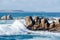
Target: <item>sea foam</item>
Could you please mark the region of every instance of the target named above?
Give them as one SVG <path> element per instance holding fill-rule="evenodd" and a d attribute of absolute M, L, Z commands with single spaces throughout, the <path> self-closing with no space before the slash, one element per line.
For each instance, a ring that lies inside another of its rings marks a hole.
<path fill-rule="evenodd" d="M 15 34 L 19 33 L 24 32 L 27 30 L 28 30 L 23 24 L 23 23 L 18 20 L 13 20 L 15 21 L 11 24 L 0 24 L 0 35 L 3 35 L 1 34 L 6 35 Z"/>
<path fill-rule="evenodd" d="M 25 20 L 23 19 L 19 20 L 13 20 L 15 21 L 11 23 L 13 24 L 0 24 L 0 35 L 14 35 L 27 34 L 29 32 L 30 32 L 32 33 L 27 35 L 37 35 L 48 36 L 48 35 L 51 36 L 59 36 L 60 37 L 59 33 L 60 35 L 60 33 L 54 32 L 42 31 L 32 31 L 27 29 L 24 24 L 25 22 Z M 8 22 L 10 22 L 9 20 Z"/>

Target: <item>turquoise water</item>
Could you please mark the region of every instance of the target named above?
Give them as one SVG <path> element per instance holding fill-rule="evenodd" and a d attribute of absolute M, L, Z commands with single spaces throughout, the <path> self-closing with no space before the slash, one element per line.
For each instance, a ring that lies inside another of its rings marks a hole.
<path fill-rule="evenodd" d="M 35 35 L 33 34 L 31 35 L 31 34 L 19 34 L 19 35 L 17 34 L 17 35 L 0 35 L 0 40 L 60 40 L 60 35 L 59 34 L 58 35 L 53 35 L 51 33 L 45 32 L 45 33 L 43 33 L 41 32 L 43 35 L 40 34 L 39 35 L 37 34 Z M 60 13 L 45 13 L 45 12 L 42 13 L 41 12 L 18 12 L 18 13 L 13 12 L 13 13 L 4 13 L 4 12 L 2 13 L 2 12 L 0 12 L 0 18 L 2 16 L 11 14 L 12 15 L 12 17 L 25 17 L 25 16 L 41 16 L 41 17 L 60 17 Z M 13 22 L 13 21 L 10 22 L 10 21 L 8 22 L 8 20 L 7 21 L 2 22 L 2 20 L 0 21 L 0 23 L 4 24 L 3 23 L 10 23 Z M 47 33 L 48 35 L 44 34 Z M 2 27 L 0 28 L 1 29 Z M 0 30 L 0 31 L 2 31 Z M 16 26 L 17 27 L 17 26 Z M 4 28 L 4 27 L 3 27 Z M 7 27 L 6 27 L 7 28 Z M 13 27 L 14 28 L 14 27 Z M 15 29 L 14 29 L 15 30 Z M 14 33 L 15 34 L 15 33 Z"/>

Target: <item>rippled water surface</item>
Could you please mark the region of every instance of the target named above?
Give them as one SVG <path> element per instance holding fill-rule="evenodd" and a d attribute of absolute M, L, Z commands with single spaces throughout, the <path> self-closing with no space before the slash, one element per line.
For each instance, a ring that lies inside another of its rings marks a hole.
<path fill-rule="evenodd" d="M 0 40 L 60 40 L 60 37 L 55 36 L 51 36 L 47 35 L 49 36 L 39 35 L 33 35 L 27 34 L 25 35 L 16 35 L 4 36 L 0 36 Z"/>

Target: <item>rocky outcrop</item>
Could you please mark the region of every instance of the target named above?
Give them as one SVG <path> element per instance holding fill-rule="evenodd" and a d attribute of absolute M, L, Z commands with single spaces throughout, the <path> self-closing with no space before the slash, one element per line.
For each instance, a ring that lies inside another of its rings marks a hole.
<path fill-rule="evenodd" d="M 49 26 L 49 24 L 47 20 L 48 19 L 42 18 L 40 24 L 39 28 L 42 30 L 47 30 Z"/>
<path fill-rule="evenodd" d="M 45 28 L 45 22 L 47 21 L 43 18 L 42 20 L 41 18 L 41 27 L 40 25 L 41 29 L 43 29 Z"/>
<path fill-rule="evenodd" d="M 60 32 L 60 19 L 57 19 L 55 25 L 56 25 L 55 30 L 59 32 Z"/>
<path fill-rule="evenodd" d="M 37 30 L 39 26 L 39 17 L 37 16 L 35 16 L 33 22 L 34 20 L 34 25 L 32 26 L 32 30 Z"/>
<path fill-rule="evenodd" d="M 54 20 L 50 25 L 49 27 L 49 31 L 55 31 L 55 27 L 56 27 Z"/>
<path fill-rule="evenodd" d="M 37 17 L 39 16 L 35 16 L 33 20 L 31 16 L 29 16 L 25 18 L 27 28 L 28 27 L 29 29 L 29 27 L 33 30 L 47 30 L 49 26 L 49 24 L 47 20 L 48 19 L 42 18 Z"/>
<path fill-rule="evenodd" d="M 7 15 L 9 16 L 3 16 L 2 15 L 1 20 L 12 20 L 13 19 L 11 15 Z"/>
<path fill-rule="evenodd" d="M 12 20 L 13 19 L 11 15 L 8 15 L 7 18 L 7 20 Z"/>
<path fill-rule="evenodd" d="M 3 16 L 2 15 L 1 20 L 7 20 L 7 16 Z"/>
<path fill-rule="evenodd" d="M 54 22 L 50 23 L 49 24 L 48 19 L 44 18 L 40 18 L 37 16 L 33 17 L 33 18 L 30 16 L 29 16 L 25 18 L 26 23 L 26 27 L 31 30 L 35 30 L 35 31 L 39 30 L 43 30 L 52 31 L 56 31 L 60 32 L 60 19 L 58 19 L 56 20 L 55 18 L 56 22 L 52 20 Z"/>
<path fill-rule="evenodd" d="M 27 16 L 25 19 L 26 23 L 26 27 L 31 30 L 34 23 L 32 17 L 31 16 Z"/>

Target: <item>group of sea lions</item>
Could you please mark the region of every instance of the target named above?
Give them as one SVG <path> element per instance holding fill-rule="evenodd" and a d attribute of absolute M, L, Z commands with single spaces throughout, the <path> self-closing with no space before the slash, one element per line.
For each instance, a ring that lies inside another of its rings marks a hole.
<path fill-rule="evenodd" d="M 30 16 L 26 16 L 28 17 L 25 17 L 26 27 L 30 30 L 38 31 L 42 30 L 47 31 L 45 30 L 50 31 L 55 31 L 60 32 L 60 19 L 56 19 L 56 22 L 53 21 L 52 23 L 49 23 L 47 18 L 41 18 L 37 16 L 34 17 L 34 18 Z"/>

